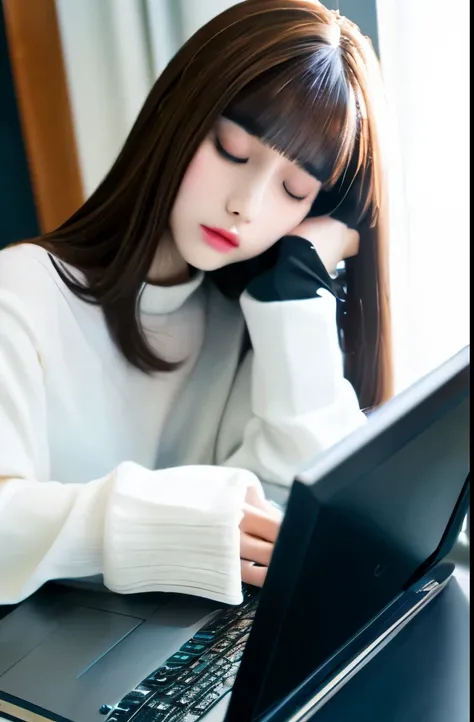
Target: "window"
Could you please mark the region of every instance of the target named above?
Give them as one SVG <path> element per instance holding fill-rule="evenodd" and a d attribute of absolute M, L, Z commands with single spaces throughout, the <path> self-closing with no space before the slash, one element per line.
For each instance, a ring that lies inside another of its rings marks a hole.
<path fill-rule="evenodd" d="M 469 0 L 460 0 L 446 13 L 446 4 L 440 0 L 378 0 L 377 6 L 380 52 L 392 123 L 392 152 L 395 174 L 399 173 L 399 181 L 395 180 L 392 195 L 392 274 L 395 359 L 398 391 L 408 385 L 469 343 Z"/>

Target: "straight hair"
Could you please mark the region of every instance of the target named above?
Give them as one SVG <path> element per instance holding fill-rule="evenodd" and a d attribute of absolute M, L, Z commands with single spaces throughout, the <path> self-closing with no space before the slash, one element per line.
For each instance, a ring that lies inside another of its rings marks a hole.
<path fill-rule="evenodd" d="M 117 158 L 104 179 L 82 206 L 60 228 L 31 241 L 47 249 L 61 278 L 75 295 L 102 308 L 111 337 L 125 358 L 143 372 L 168 371 L 175 367 L 158 356 L 147 342 L 138 311 L 140 293 L 162 237 L 167 229 L 171 211 L 184 175 L 199 146 L 221 115 L 246 121 L 261 140 L 292 159 L 315 168 L 323 189 L 315 205 L 315 214 L 353 206 L 358 218 L 360 249 L 357 256 L 347 260 L 345 276 L 346 300 L 338 310 L 337 319 L 346 376 L 355 388 L 361 408 L 374 408 L 393 394 L 388 263 L 388 227 L 384 165 L 381 153 L 377 112 L 378 66 L 373 47 L 354 24 L 317 2 L 305 0 L 244 0 L 210 21 L 185 43 L 155 82 Z M 253 263 L 235 264 L 209 276 L 225 294 L 234 295 L 243 289 L 249 277 L 275 261 L 275 247 Z M 66 267 L 79 270 L 84 281 Z"/>

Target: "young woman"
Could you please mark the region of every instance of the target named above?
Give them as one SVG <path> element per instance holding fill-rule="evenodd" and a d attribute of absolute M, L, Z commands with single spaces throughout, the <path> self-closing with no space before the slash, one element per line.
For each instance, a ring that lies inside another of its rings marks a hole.
<path fill-rule="evenodd" d="M 372 90 L 378 87 L 371 47 L 352 23 L 315 2 L 300 0 L 246 0 L 220 15 L 188 41 L 157 80 L 117 160 L 97 190 L 66 223 L 54 232 L 0 252 L 0 604 L 18 603 L 49 580 L 102 576 L 105 586 L 117 592 L 170 591 L 201 595 L 232 604 L 241 600 L 241 581 L 262 585 L 279 527 L 279 515 L 263 496 L 259 478 L 286 485 L 322 451 L 365 422 L 364 410 L 380 403 L 391 394 L 385 228 L 382 168 Z M 335 279 L 335 267 L 345 258 L 345 278 Z"/>

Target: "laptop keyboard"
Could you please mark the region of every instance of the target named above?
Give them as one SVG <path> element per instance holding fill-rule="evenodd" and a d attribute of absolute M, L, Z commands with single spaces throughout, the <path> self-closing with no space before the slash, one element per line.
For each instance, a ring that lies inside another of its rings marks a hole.
<path fill-rule="evenodd" d="M 243 603 L 237 607 L 227 608 L 219 612 L 160 667 L 146 678 L 117 704 L 107 717 L 106 722 L 196 722 L 229 692 L 232 688 L 250 631 L 258 603 L 258 590 L 245 588 Z"/>

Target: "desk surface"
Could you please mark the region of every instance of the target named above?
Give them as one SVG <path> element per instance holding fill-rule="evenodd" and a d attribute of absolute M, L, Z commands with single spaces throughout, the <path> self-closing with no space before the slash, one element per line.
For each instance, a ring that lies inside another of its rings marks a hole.
<path fill-rule="evenodd" d="M 340 722 L 345 719 L 354 722 L 453 722 L 469 722 L 469 574 L 463 570 L 457 570 L 455 579 L 451 581 L 446 590 L 413 620 L 389 645 L 314 716 L 315 722 Z M 1 717 L 0 722 L 10 722 Z"/>

